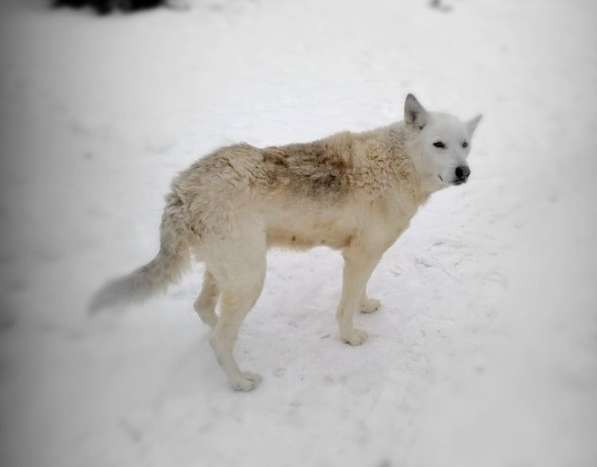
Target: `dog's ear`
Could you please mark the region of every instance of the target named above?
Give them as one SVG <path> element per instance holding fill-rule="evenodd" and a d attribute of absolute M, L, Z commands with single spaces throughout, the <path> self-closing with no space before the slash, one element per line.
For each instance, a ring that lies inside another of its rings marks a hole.
<path fill-rule="evenodd" d="M 427 112 L 413 94 L 409 93 L 406 98 L 404 108 L 404 119 L 407 125 L 412 125 L 419 129 L 423 129 L 427 122 Z"/>
<path fill-rule="evenodd" d="M 471 138 L 478 124 L 482 118 L 482 117 L 481 113 L 467 122 L 466 121 L 466 125 L 470 136 Z"/>

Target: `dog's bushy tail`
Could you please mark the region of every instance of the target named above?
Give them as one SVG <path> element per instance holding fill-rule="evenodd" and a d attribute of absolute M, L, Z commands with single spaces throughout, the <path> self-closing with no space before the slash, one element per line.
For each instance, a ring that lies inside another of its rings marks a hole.
<path fill-rule="evenodd" d="M 89 306 L 90 313 L 95 313 L 106 308 L 121 304 L 126 304 L 143 301 L 167 289 L 169 285 L 177 281 L 185 271 L 189 268 L 191 259 L 189 230 L 184 220 L 180 198 L 175 193 L 167 196 L 167 204 L 162 219 L 160 231 L 160 250 L 153 260 L 129 274 L 110 281 L 94 294 Z"/>

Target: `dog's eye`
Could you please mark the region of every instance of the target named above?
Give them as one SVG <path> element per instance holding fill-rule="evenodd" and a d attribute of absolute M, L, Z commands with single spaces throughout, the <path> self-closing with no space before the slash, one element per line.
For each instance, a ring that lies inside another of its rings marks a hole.
<path fill-rule="evenodd" d="M 441 141 L 437 141 L 433 143 L 433 146 L 438 148 L 445 149 L 446 147 L 446 145 Z"/>
<path fill-rule="evenodd" d="M 462 147 L 464 148 L 467 148 L 469 144 L 467 141 L 465 141 L 462 143 Z"/>

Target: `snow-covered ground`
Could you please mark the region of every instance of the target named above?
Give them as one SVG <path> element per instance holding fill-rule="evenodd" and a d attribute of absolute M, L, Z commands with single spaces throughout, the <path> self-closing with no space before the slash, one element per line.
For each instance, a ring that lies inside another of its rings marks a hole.
<path fill-rule="evenodd" d="M 190 12 L 157 11 L 100 18 L 80 12 L 44 10 L 38 1 L 3 3 L 0 28 L 1 127 L 0 217 L 4 233 L 0 249 L 0 462 L 6 467 L 129 466 L 582 467 L 597 466 L 597 98 L 597 3 L 592 0 L 450 0 L 451 12 L 432 10 L 424 0 L 194 0 Z M 90 319 L 85 312 L 89 296 L 105 279 L 142 264 L 155 253 L 163 197 L 173 174 L 216 146 L 238 141 L 267 145 L 313 139 L 343 129 L 363 130 L 401 118 L 403 97 L 411 90 L 432 110 L 446 110 L 466 118 L 483 111 L 485 117 L 473 142 L 471 183 L 439 193 L 418 214 L 410 229 L 388 252 L 370 282 L 370 292 L 385 304 L 379 313 L 356 318 L 371 338 L 363 347 L 350 348 L 337 340 L 334 315 L 340 287 L 341 260 L 337 252 L 319 248 L 308 253 L 270 252 L 266 289 L 243 327 L 236 352 L 242 367 L 263 373 L 265 382 L 252 394 L 230 391 L 207 343 L 208 330 L 191 310 L 201 279 L 201 266 L 163 297 L 144 305 Z"/>

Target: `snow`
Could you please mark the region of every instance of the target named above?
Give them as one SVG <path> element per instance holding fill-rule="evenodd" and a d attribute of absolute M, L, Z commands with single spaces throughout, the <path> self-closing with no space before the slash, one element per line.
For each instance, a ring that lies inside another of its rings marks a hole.
<path fill-rule="evenodd" d="M 0 245 L 0 408 L 2 412 L 0 461 L 7 466 L 368 466 L 549 467 L 597 465 L 597 252 L 596 163 L 597 99 L 596 3 L 592 1 L 451 0 L 449 12 L 431 8 L 427 1 L 195 0 L 189 12 L 163 10 L 101 18 L 82 12 L 45 10 L 39 2 L 4 2 L 0 22 L 1 133 L 0 210 L 5 239 Z M 364 130 L 401 118 L 402 99 L 411 90 L 432 110 L 446 110 L 465 118 L 485 113 L 473 142 L 470 183 L 436 194 L 417 216 L 406 234 L 388 251 L 370 283 L 370 293 L 384 302 L 381 312 L 356 318 L 371 337 L 363 347 L 351 348 L 338 341 L 334 315 L 340 289 L 342 258 L 335 252 L 319 248 L 306 253 L 270 252 L 265 291 L 243 326 L 236 350 L 241 367 L 264 374 L 264 383 L 252 394 L 230 392 L 207 343 L 208 330 L 191 310 L 203 273 L 200 265 L 168 294 L 147 304 L 90 319 L 85 312 L 89 296 L 106 279 L 144 263 L 156 251 L 158 220 L 171 176 L 213 148 L 236 141 L 267 145 L 309 140 L 343 129 Z"/>

